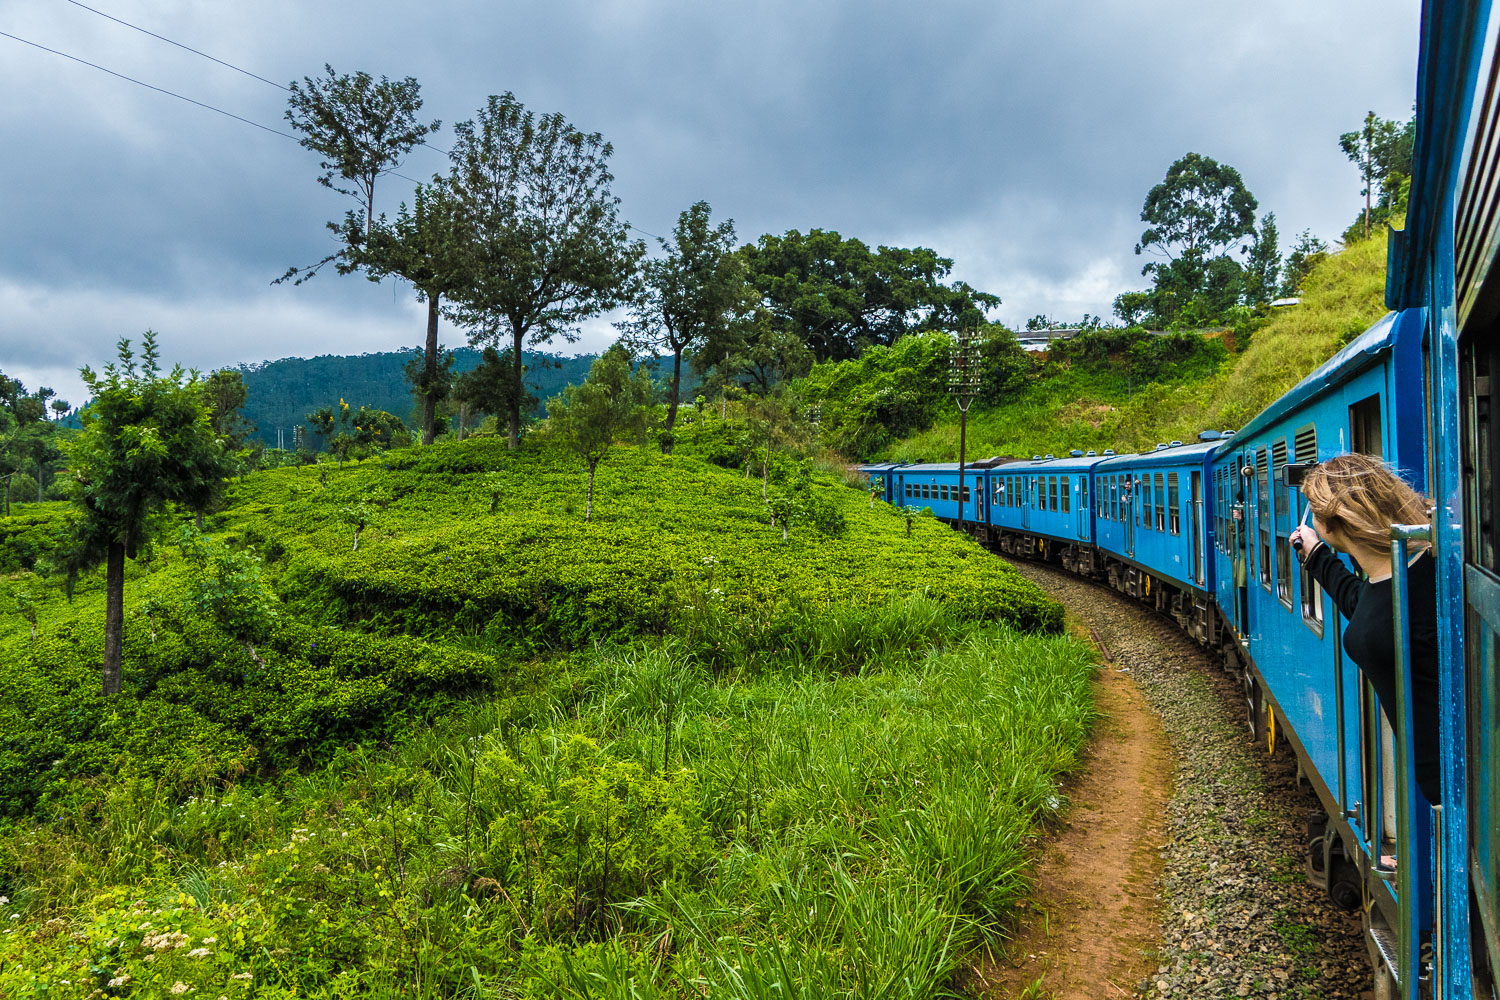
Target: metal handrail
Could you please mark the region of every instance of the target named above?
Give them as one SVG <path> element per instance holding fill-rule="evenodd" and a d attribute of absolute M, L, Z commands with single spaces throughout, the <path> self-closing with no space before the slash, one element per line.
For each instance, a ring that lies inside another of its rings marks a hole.
<path fill-rule="evenodd" d="M 1408 542 L 1431 542 L 1431 524 L 1391 525 L 1392 593 L 1396 707 L 1397 847 L 1396 887 L 1399 919 L 1400 956 L 1399 980 L 1402 1000 L 1417 1000 L 1420 974 L 1420 943 L 1417 931 L 1416 896 L 1420 889 L 1420 878 L 1416 868 L 1416 802 L 1413 792 L 1415 775 L 1412 679 L 1411 675 L 1408 566 Z"/>

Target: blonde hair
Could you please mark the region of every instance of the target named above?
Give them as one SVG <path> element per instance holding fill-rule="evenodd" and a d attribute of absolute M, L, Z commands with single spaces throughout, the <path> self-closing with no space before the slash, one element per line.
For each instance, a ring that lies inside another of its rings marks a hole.
<path fill-rule="evenodd" d="M 1302 485 L 1302 492 L 1320 523 L 1353 541 L 1376 549 L 1387 549 L 1390 543 L 1390 525 L 1395 524 L 1424 523 L 1429 519 L 1430 501 L 1378 459 L 1364 454 L 1348 454 L 1334 457 L 1309 469 Z"/>

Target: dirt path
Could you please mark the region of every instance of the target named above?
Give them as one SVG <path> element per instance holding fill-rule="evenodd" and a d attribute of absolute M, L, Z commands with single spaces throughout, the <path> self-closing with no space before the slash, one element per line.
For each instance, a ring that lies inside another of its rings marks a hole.
<path fill-rule="evenodd" d="M 975 970 L 975 985 L 986 998 L 1041 997 L 1058 1000 L 1128 997 L 1152 965 L 1151 953 L 1160 939 L 1153 887 L 1162 868 L 1158 851 L 1165 838 L 1165 807 L 1172 776 L 1172 757 L 1159 720 L 1124 667 L 1116 661 L 1103 665 L 1092 686 L 1099 719 L 1088 757 L 1067 793 L 1072 801 L 1060 828 L 1049 837 L 1037 870 L 1037 887 L 1023 933 L 1006 956 L 987 961 Z M 1087 642 L 1089 633 L 1073 618 L 1073 627 Z"/>

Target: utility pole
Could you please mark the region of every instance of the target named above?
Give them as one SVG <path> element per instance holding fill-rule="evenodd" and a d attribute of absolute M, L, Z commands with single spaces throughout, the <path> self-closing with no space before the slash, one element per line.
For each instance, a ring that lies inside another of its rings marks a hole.
<path fill-rule="evenodd" d="M 979 360 L 975 357 L 976 331 L 973 326 L 963 326 L 957 331 L 955 349 L 950 356 L 949 393 L 953 398 L 960 412 L 960 438 L 958 479 L 959 503 L 958 530 L 963 531 L 966 495 L 964 485 L 967 412 L 979 390 Z"/>

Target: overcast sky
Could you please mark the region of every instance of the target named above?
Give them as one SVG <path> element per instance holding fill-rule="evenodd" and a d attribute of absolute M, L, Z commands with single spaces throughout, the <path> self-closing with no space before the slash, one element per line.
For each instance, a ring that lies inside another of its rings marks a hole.
<path fill-rule="evenodd" d="M 640 0 L 398 4 L 380 0 L 224 4 L 205 0 L 88 0 L 91 7 L 279 82 L 334 69 L 419 79 L 427 117 L 444 121 L 437 146 L 487 98 L 508 90 L 537 112 L 557 112 L 610 140 L 622 215 L 645 233 L 667 235 L 681 209 L 703 199 L 747 241 L 763 233 L 824 227 L 875 245 L 928 246 L 955 260 L 954 276 L 1003 297 L 995 317 L 1018 325 L 1039 312 L 1064 320 L 1108 312 L 1115 293 L 1145 286 L 1134 247 L 1143 197 L 1176 157 L 1193 150 L 1237 167 L 1262 209 L 1276 212 L 1284 250 L 1304 227 L 1332 242 L 1360 209 L 1359 178 L 1336 144 L 1368 111 L 1404 120 L 1414 100 L 1419 0 L 1282 0 L 1229 4 L 1187 0 L 840 2 L 734 3 Z M 314 262 L 331 248 L 323 223 L 354 204 L 317 185 L 317 158 L 292 141 L 0 36 L 0 371 L 82 402 L 78 366 L 109 361 L 117 338 L 157 330 L 166 359 L 205 369 L 282 357 L 389 350 L 421 343 L 425 314 L 406 286 L 326 274 L 301 287 L 269 283 L 290 265 Z M 282 130 L 285 92 L 61 0 L 5 0 L 0 30 Z M 422 179 L 447 167 L 441 153 L 418 148 L 400 171 Z M 594 321 L 565 352 L 598 350 L 614 337 L 607 320 Z M 377 190 L 377 210 L 393 211 L 413 185 L 388 177 Z M 464 333 L 444 325 L 443 341 L 458 347 Z"/>

